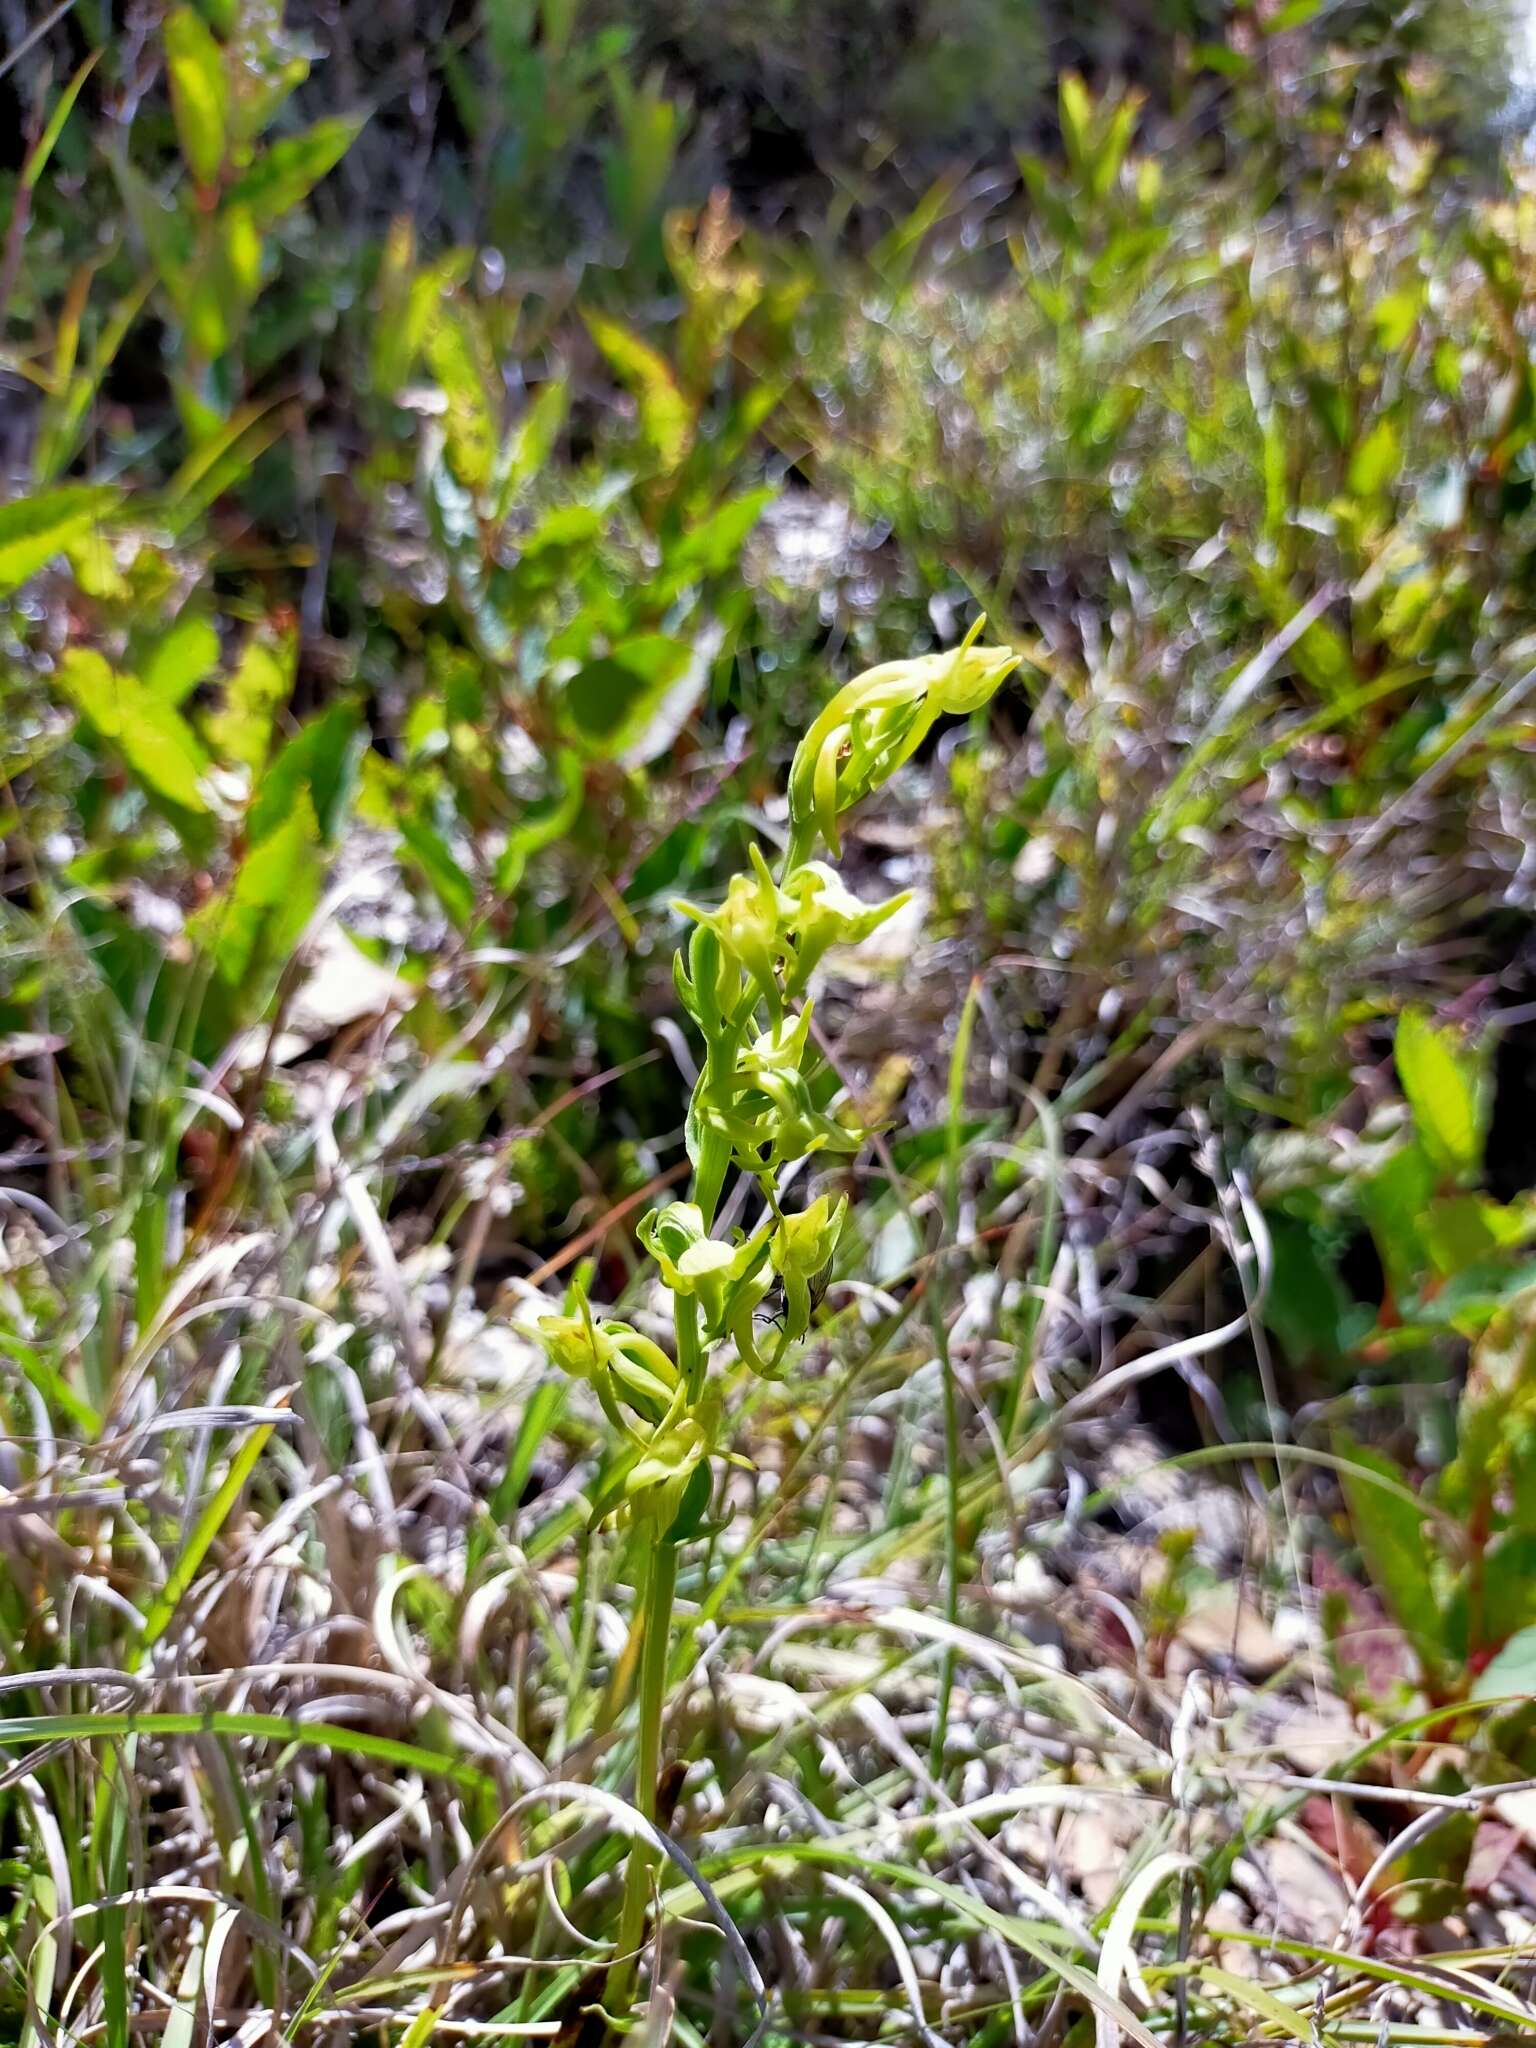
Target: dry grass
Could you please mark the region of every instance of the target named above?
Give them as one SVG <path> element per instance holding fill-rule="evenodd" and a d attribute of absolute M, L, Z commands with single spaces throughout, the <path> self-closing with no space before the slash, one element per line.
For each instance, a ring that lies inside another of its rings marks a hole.
<path fill-rule="evenodd" d="M 869 1244 L 831 1294 L 823 1337 L 787 1384 L 736 1383 L 716 1532 L 685 1554 L 669 1688 L 670 1822 L 642 2039 L 1054 2041 L 1092 2024 L 1101 2040 L 1484 2042 L 1534 2024 L 1524 1959 L 1536 1882 L 1518 1796 L 1490 1789 L 1439 1802 L 1413 1760 L 1433 1731 L 1371 1723 L 1336 1699 L 1308 1558 L 1331 1497 L 1318 1467 L 1236 1440 L 1221 1397 L 1222 1364 L 1251 1342 L 1267 1275 L 1262 1223 L 1216 1136 L 1170 1117 L 1154 1082 L 1062 1124 L 1031 1109 L 958 1156 L 952 1180 L 924 1168 L 865 1188 Z M 495 1195 L 482 1149 L 441 1166 L 431 1199 L 398 1205 L 387 1157 L 411 1143 L 411 1091 L 381 1019 L 341 1063 L 301 1056 L 284 1071 L 289 1113 L 248 1122 L 237 1197 L 211 1213 L 179 1165 L 151 1180 L 139 1140 L 94 1157 L 62 1074 L 52 1069 L 53 1140 L 11 1167 L 4 1300 L 28 1428 L 4 1450 L 4 1822 L 13 1871 L 7 2023 L 27 2042 L 382 2035 L 586 2039 L 610 1941 L 633 1734 L 625 1651 L 632 1565 L 623 1534 L 587 1535 L 581 1509 L 600 1418 L 550 1381 L 518 1329 L 526 1283 L 488 1303 L 458 1229 L 422 1227 Z M 1498 1803 L 1496 1872 L 1473 1901 L 1410 1944 L 1388 1910 L 1408 1837 Z M 932 1311 L 942 1319 L 961 1394 L 959 1626 L 942 1620 L 948 1500 Z M 1179 1373 L 1210 1433 L 1210 1452 L 1169 1460 L 1133 1405 Z M 130 1243 L 164 1233 L 166 1282 L 137 1300 Z M 844 1004 L 843 1042 L 880 1030 L 878 985 Z M 1176 1277 L 1149 1299 L 1145 1274 L 1171 1254 Z M 984 1008 L 972 1102 L 989 1086 Z M 950 972 L 932 955 L 911 985 Z"/>

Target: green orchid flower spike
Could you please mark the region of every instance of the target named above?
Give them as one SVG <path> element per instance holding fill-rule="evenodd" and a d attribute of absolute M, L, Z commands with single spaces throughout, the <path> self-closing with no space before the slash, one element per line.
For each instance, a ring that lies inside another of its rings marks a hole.
<path fill-rule="evenodd" d="M 807 1341 L 850 1212 L 848 1195 L 818 1194 L 797 1212 L 781 1207 L 785 1173 L 818 1154 L 855 1154 L 868 1135 L 812 1033 L 811 981 L 834 948 L 857 944 L 900 910 L 907 895 L 869 904 L 852 893 L 818 851 L 839 852 L 839 819 L 908 760 L 942 715 L 971 713 L 984 705 L 1019 661 L 1010 650 L 980 644 L 981 619 L 951 652 L 879 665 L 838 689 L 795 751 L 788 782 L 790 841 L 777 875 L 757 845 L 714 909 L 679 900 L 673 907 L 693 927 L 673 966 L 678 999 L 702 1036 L 704 1055 L 685 1124 L 692 1179 L 687 1198 L 664 1203 L 641 1220 L 636 1233 L 671 1299 L 673 1353 L 624 1320 L 595 1317 L 583 1290 L 576 1289 L 565 1312 L 543 1315 L 534 1331 L 554 1366 L 592 1386 L 614 1436 L 593 1493 L 593 1521 L 626 1517 L 643 1587 L 625 1672 L 639 1672 L 635 1799 L 642 1815 L 654 1823 L 678 1552 L 702 1521 L 711 1493 L 711 1459 L 723 1451 L 719 1365 L 731 1351 L 750 1373 L 778 1378 Z M 630 1849 L 605 2005 L 615 2015 L 628 2008 L 652 1890 L 652 1850 L 638 1841 Z M 759 1219 L 749 1233 L 716 1234 L 715 1219 L 732 1172 L 744 1176 Z M 777 1276 L 785 1307 L 771 1345 L 762 1309 Z"/>

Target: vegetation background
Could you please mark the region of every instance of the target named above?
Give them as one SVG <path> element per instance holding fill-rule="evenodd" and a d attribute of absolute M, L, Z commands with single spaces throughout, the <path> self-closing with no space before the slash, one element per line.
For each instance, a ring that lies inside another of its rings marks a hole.
<path fill-rule="evenodd" d="M 1536 189 L 1520 75 L 1527 24 L 1472 0 L 1136 0 L 1096 11 L 1021 0 L 439 0 L 4 2 L 0 35 L 0 2039 L 17 2044 L 506 2039 L 761 2042 L 1497 2044 L 1531 2037 L 1536 1896 Z M 671 983 L 680 896 L 713 903 L 756 839 L 784 839 L 786 762 L 836 685 L 873 664 L 953 646 L 981 610 L 1021 666 L 990 707 L 939 728 L 844 835 L 843 880 L 909 906 L 828 966 L 816 1013 L 832 1070 L 878 1136 L 823 1181 L 852 1205 L 809 1339 L 774 1381 L 727 1363 L 709 1510 L 682 1553 L 655 1807 L 668 1834 L 635 2001 L 606 2014 L 636 1760 L 637 1524 L 593 1515 L 610 1467 L 596 1392 L 553 1373 L 529 1331 L 569 1285 L 664 1331 L 635 1232 L 685 1176 L 684 1112 L 699 1053 Z"/>

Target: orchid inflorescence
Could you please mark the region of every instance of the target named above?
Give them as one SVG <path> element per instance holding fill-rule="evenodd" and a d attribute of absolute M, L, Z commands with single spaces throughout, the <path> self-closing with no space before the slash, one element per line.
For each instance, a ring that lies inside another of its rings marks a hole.
<path fill-rule="evenodd" d="M 908 760 L 940 716 L 981 707 L 1018 663 L 1011 651 L 979 645 L 980 619 L 958 649 L 871 668 L 837 691 L 796 749 L 788 782 L 790 839 L 777 877 L 757 844 L 713 910 L 680 900 L 673 906 L 694 928 L 673 966 L 679 999 L 703 1036 L 704 1060 L 689 1106 L 686 1135 L 693 1176 L 689 1199 L 669 1201 L 643 1218 L 637 1234 L 673 1301 L 674 1355 L 624 1320 L 596 1317 L 581 1287 L 574 1289 L 564 1313 L 543 1315 L 536 1331 L 553 1364 L 592 1385 L 616 1440 L 592 1505 L 597 1518 L 624 1506 L 659 1539 L 680 1540 L 696 1528 L 708 1501 L 718 1410 L 706 1369 L 713 1351 L 727 1341 L 755 1374 L 777 1377 L 807 1334 L 848 1213 L 847 1196 L 820 1195 L 796 1212 L 782 1206 L 786 1173 L 817 1153 L 852 1154 L 868 1136 L 813 1037 L 810 982 L 830 950 L 862 941 L 904 905 L 906 893 L 869 905 L 853 895 L 815 849 L 839 850 L 838 817 Z M 763 1218 L 752 1231 L 713 1235 L 715 1216 L 731 1169 L 749 1177 L 762 1195 Z M 777 1286 L 783 1312 L 768 1340 L 764 1304 Z"/>

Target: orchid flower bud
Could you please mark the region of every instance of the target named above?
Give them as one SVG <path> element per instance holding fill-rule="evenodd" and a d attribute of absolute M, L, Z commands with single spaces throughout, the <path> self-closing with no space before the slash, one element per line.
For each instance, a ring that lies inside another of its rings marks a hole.
<path fill-rule="evenodd" d="M 834 854 L 839 850 L 838 816 L 902 766 L 917 748 L 937 718 L 946 713 L 967 713 L 984 705 L 1021 659 L 1009 649 L 976 644 L 986 621 L 979 617 L 960 646 L 947 652 L 878 665 L 839 688 L 797 747 L 790 771 L 789 797 L 792 832 L 789 856 L 792 867 L 803 863 L 818 832 Z"/>
<path fill-rule="evenodd" d="M 673 979 L 680 1001 L 708 1038 L 714 1038 L 729 1027 L 742 994 L 743 980 L 740 962 L 725 949 L 713 924 L 701 923 L 691 936 L 686 967 L 681 952 L 673 957 Z"/>
<path fill-rule="evenodd" d="M 711 912 L 680 898 L 674 900 L 673 909 L 715 933 L 726 956 L 740 967 L 776 1019 L 782 1011 L 777 965 L 790 952 L 789 923 L 794 913 L 794 901 L 777 888 L 760 848 L 754 843 L 751 848 L 752 873 L 733 876 L 723 904 Z"/>

